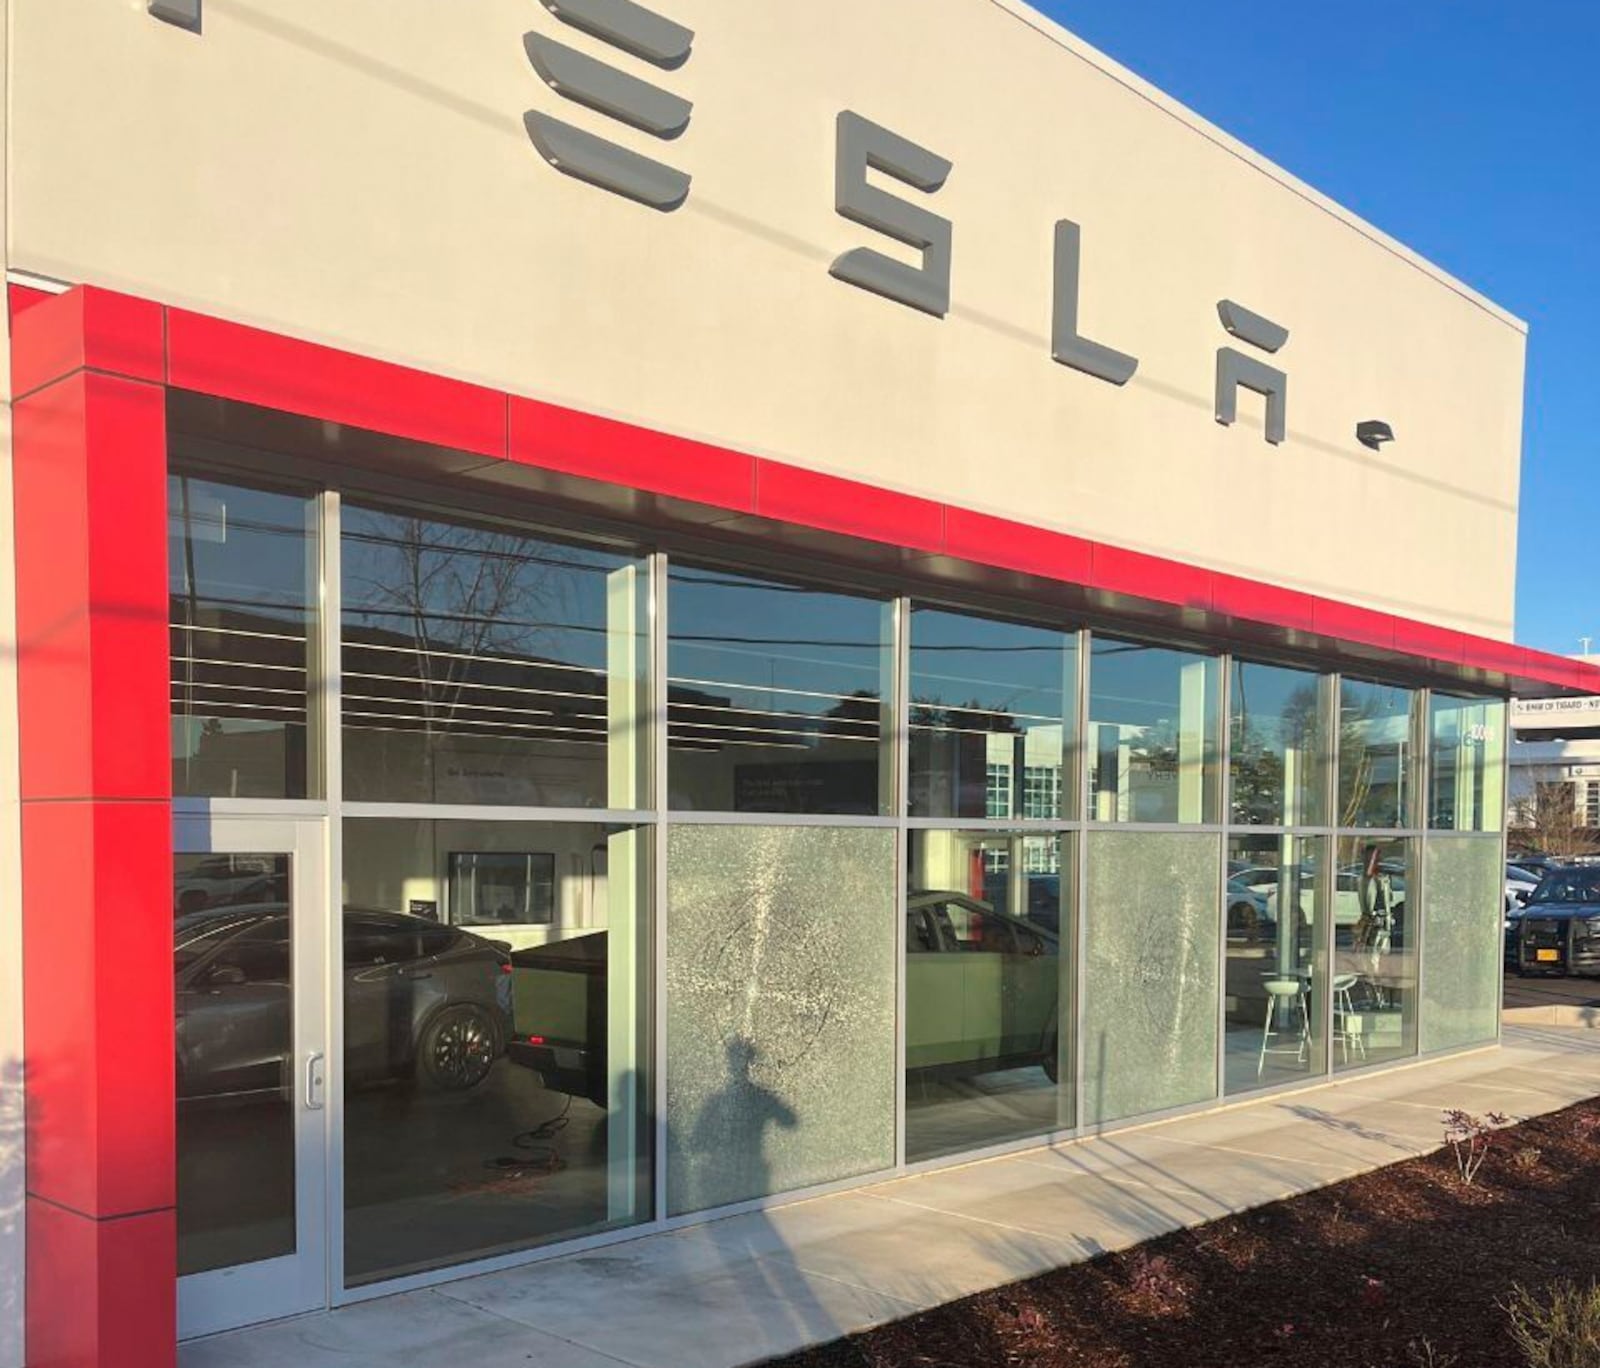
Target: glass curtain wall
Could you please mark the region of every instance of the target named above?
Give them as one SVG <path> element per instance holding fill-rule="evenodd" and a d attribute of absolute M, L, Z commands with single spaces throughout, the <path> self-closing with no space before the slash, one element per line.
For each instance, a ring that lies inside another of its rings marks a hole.
<path fill-rule="evenodd" d="M 667 786 L 673 817 L 666 836 L 666 1206 L 673 1215 L 755 1199 L 890 1168 L 896 1157 L 896 894 L 892 725 L 894 602 L 676 563 L 668 581 Z"/>
<path fill-rule="evenodd" d="M 343 877 L 340 898 L 343 933 L 345 1280 L 353 1286 L 646 1220 L 652 1215 L 649 1108 L 650 834 L 627 818 L 648 805 L 648 565 L 636 556 L 546 539 L 498 524 L 348 502 L 341 508 Z M 549 820 L 549 810 L 594 810 L 594 821 Z M 389 804 L 383 815 L 363 814 L 361 804 Z"/>
<path fill-rule="evenodd" d="M 1073 1114 L 1071 1052 L 1074 878 L 1073 839 L 1058 826 L 1077 809 L 1075 726 L 1078 706 L 1078 633 L 1024 625 L 912 603 L 908 649 L 909 814 L 919 824 L 907 834 L 905 933 L 905 1155 L 910 1162 L 1070 1127 Z M 963 821 L 1038 823 L 1011 830 L 963 827 Z"/>
<path fill-rule="evenodd" d="M 1328 826 L 1331 680 L 1314 673 L 1235 659 L 1229 675 L 1229 762 L 1227 816 L 1231 825 L 1224 904 L 1224 1092 L 1231 1094 L 1303 1079 L 1325 1072 L 1324 1009 L 1329 994 L 1327 925 L 1328 841 L 1318 832 Z"/>
<path fill-rule="evenodd" d="M 1399 686 L 1344 677 L 1340 682 L 1336 816 L 1340 827 L 1333 895 L 1332 1053 L 1335 1070 L 1412 1056 L 1417 1052 L 1418 966 L 1421 904 L 1416 896 L 1421 870 L 1421 838 L 1415 834 L 1420 820 L 1421 693 Z"/>
<path fill-rule="evenodd" d="M 1435 692 L 1430 699 L 1431 758 L 1422 951 L 1423 996 L 1419 1038 L 1420 1049 L 1430 1051 L 1493 1041 L 1499 1033 L 1499 979 L 1503 971 L 1503 920 L 1506 910 L 1502 830 L 1504 811 L 1507 708 L 1501 700 L 1461 697 Z"/>
<path fill-rule="evenodd" d="M 168 547 L 173 795 L 180 797 L 299 799 L 320 796 L 321 767 L 315 752 L 316 725 L 308 707 L 308 677 L 315 664 L 316 591 L 318 580 L 317 502 L 311 496 L 228 482 L 175 468 L 168 478 Z"/>
<path fill-rule="evenodd" d="M 1217 1090 L 1221 860 L 1221 661 L 1214 656 L 1095 636 L 1090 647 L 1087 747 L 1090 826 L 1084 838 L 1083 962 L 1080 1061 L 1083 1121 L 1093 1126 L 1212 1098 Z"/>
<path fill-rule="evenodd" d="M 351 1285 L 893 1169 L 899 1148 L 911 1162 L 1173 1107 L 1494 1037 L 1505 705 L 982 614 L 663 557 L 355 497 L 339 501 L 340 772 L 331 793 L 342 880 L 335 897 L 345 1040 L 345 1267 Z M 322 795 L 317 498 L 179 468 L 172 477 L 173 762 L 179 796 L 294 800 Z M 206 867 L 183 868 L 174 907 L 180 931 L 194 906 Z M 666 1073 L 651 1077 L 658 984 Z"/>

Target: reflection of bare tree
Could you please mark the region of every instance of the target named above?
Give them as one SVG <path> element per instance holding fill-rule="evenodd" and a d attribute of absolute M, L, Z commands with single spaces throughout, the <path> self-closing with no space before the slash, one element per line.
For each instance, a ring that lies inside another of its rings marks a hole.
<path fill-rule="evenodd" d="M 1386 753 L 1396 753 L 1393 744 L 1377 745 L 1372 744 L 1373 734 L 1381 724 L 1382 705 L 1375 695 L 1363 695 L 1359 707 L 1341 706 L 1338 745 L 1340 811 L 1339 826 L 1362 825 L 1359 820 L 1366 811 L 1372 795 L 1377 765 Z"/>
<path fill-rule="evenodd" d="M 1565 781 L 1537 782 L 1531 800 L 1524 800 L 1516 817 L 1515 835 L 1519 841 L 1542 853 L 1561 859 L 1600 853 L 1600 832 L 1586 826 L 1579 811 L 1573 786 Z"/>
<path fill-rule="evenodd" d="M 1265 718 L 1251 710 L 1240 686 L 1232 721 L 1232 801 L 1235 820 L 1251 822 L 1279 821 L 1278 814 L 1291 795 L 1285 794 L 1285 753 L 1292 750 L 1310 762 L 1317 757 L 1319 710 L 1318 687 L 1313 683 L 1295 690 L 1285 701 L 1281 711 Z M 1316 782 L 1316 765 L 1303 764 L 1298 782 L 1302 789 Z"/>
<path fill-rule="evenodd" d="M 348 558 L 346 591 L 355 616 L 369 616 L 385 634 L 408 631 L 415 647 L 414 667 L 421 685 L 420 711 L 426 730 L 445 729 L 472 700 L 469 686 L 483 681 L 483 672 L 499 661 L 514 662 L 554 653 L 562 621 L 574 618 L 576 587 L 573 572 L 536 553 L 536 546 L 518 534 L 478 527 L 440 524 L 412 515 L 362 514 L 367 526 L 351 538 L 359 550 Z"/>

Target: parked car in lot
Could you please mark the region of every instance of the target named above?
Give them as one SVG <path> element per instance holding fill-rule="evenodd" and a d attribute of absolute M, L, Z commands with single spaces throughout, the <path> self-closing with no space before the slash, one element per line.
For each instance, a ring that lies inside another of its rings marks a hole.
<path fill-rule="evenodd" d="M 1510 965 L 1521 975 L 1550 974 L 1585 976 L 1600 974 L 1600 867 L 1592 866 L 1557 866 L 1548 870 L 1516 918 L 1507 920 L 1514 923 L 1516 954 Z"/>
<path fill-rule="evenodd" d="M 990 904 L 955 891 L 912 892 L 907 907 L 906 1002 L 906 1063 L 908 1071 L 946 1076 L 980 1073 L 1030 1065 L 1041 1065 L 1053 1082 L 1058 1073 L 1059 936 L 1044 926 L 997 911 Z"/>
<path fill-rule="evenodd" d="M 411 1076 L 442 1090 L 467 1090 L 481 1083 L 502 1053 L 510 1032 L 510 960 L 506 948 L 466 931 L 402 913 L 346 907 L 343 921 L 346 1069 L 353 1082 Z M 183 913 L 177 917 L 174 962 L 177 1015 L 177 1083 L 180 1099 L 293 1088 L 293 989 L 289 911 L 280 903 L 226 906 Z"/>
<path fill-rule="evenodd" d="M 1515 908 L 1519 908 L 1529 900 L 1541 879 L 1543 871 L 1536 873 L 1516 863 L 1508 861 L 1506 865 L 1505 880 L 1505 906 L 1508 913 Z"/>

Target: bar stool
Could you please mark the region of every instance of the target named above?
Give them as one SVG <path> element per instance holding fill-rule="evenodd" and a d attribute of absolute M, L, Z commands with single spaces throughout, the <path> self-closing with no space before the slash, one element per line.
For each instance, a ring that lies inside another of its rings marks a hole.
<path fill-rule="evenodd" d="M 1268 1054 L 1295 1054 L 1298 1063 L 1305 1064 L 1310 1039 L 1309 1020 L 1303 984 L 1297 979 L 1272 978 L 1265 981 L 1263 985 L 1267 994 L 1267 1005 L 1257 1072 L 1258 1080 L 1262 1075 Z M 1293 999 L 1294 1005 L 1290 1010 L 1298 1017 L 1298 1029 L 1277 1027 L 1280 1008 L 1287 999 Z M 1293 1034 L 1296 1038 L 1294 1046 L 1272 1044 L 1274 1038 Z"/>
<path fill-rule="evenodd" d="M 1363 1030 L 1364 1020 L 1354 1007 L 1352 989 L 1359 980 L 1357 973 L 1335 974 L 1330 985 L 1333 1003 L 1333 1041 L 1341 1047 L 1344 1062 L 1349 1063 L 1352 1043 L 1360 1059 L 1364 1060 L 1367 1056 Z"/>

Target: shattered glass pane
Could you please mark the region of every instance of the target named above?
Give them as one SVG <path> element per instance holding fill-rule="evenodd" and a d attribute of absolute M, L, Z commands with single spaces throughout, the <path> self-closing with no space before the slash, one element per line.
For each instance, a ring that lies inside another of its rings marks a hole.
<path fill-rule="evenodd" d="M 1080 1056 L 1084 1082 L 1083 1120 L 1091 1125 L 1205 1100 L 1216 1095 L 1220 846 L 1215 835 L 1148 832 L 1091 832 L 1086 839 L 1087 879 L 1082 1042 Z"/>
<path fill-rule="evenodd" d="M 1495 1040 L 1498 1027 L 1498 980 L 1502 971 L 1502 924 L 1505 893 L 1500 837 L 1496 835 L 1427 840 L 1424 896 L 1422 1050 L 1436 1050 Z"/>
<path fill-rule="evenodd" d="M 895 1160 L 895 838 L 890 830 L 805 827 L 674 826 L 668 847 L 667 1050 L 667 1194 L 671 1215 L 712 1208 L 889 1168 Z"/>

